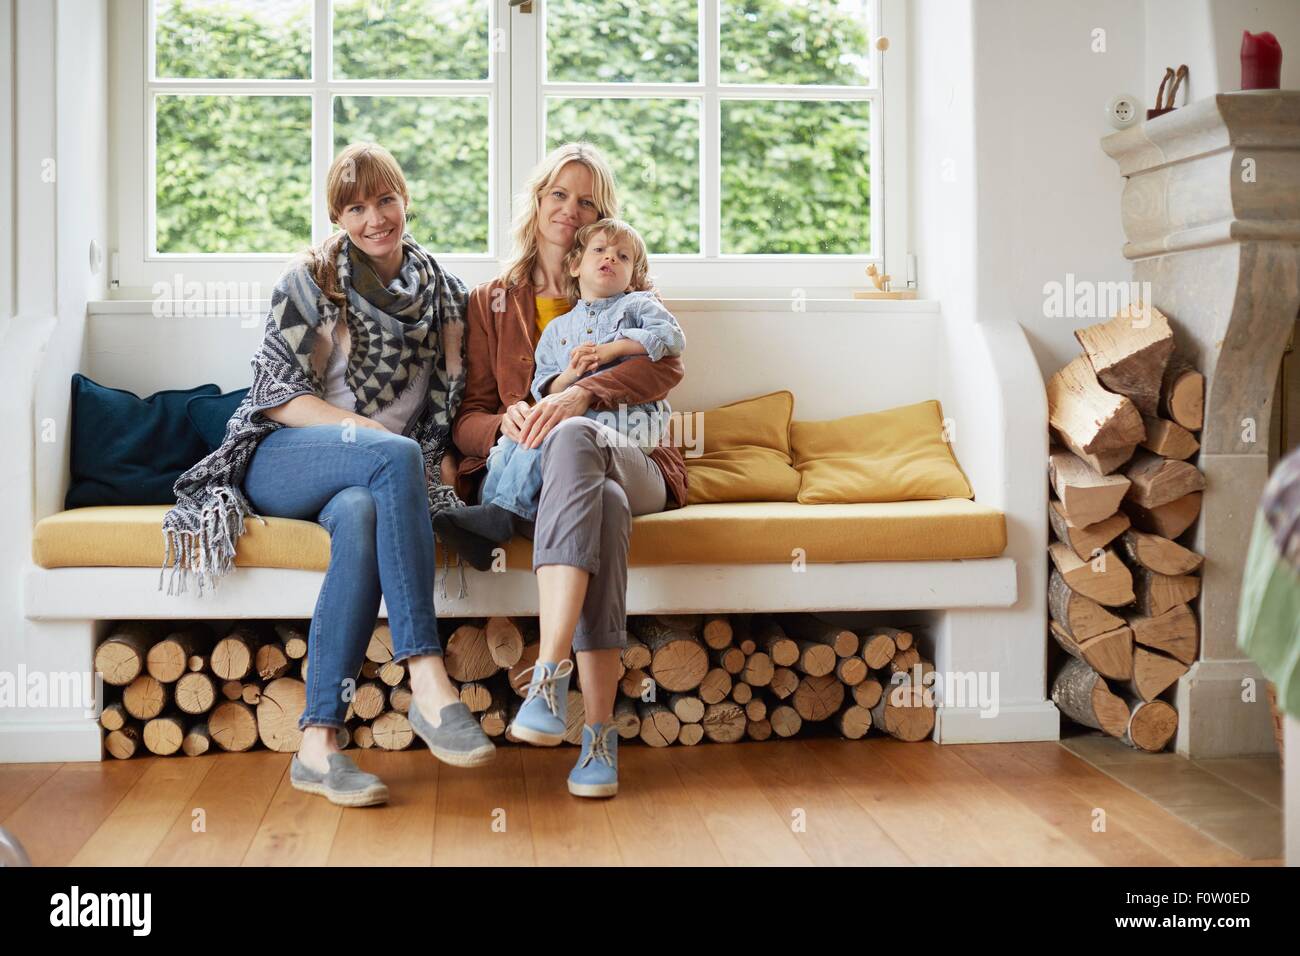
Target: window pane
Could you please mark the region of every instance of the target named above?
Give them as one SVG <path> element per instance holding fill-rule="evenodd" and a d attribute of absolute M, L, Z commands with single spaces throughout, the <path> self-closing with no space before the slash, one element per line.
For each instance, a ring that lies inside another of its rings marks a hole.
<path fill-rule="evenodd" d="M 720 78 L 723 83 L 749 83 L 841 85 L 865 85 L 869 82 L 870 40 L 866 10 L 869 0 L 721 0 L 720 39 Z"/>
<path fill-rule="evenodd" d="M 262 96 L 158 95 L 156 101 L 156 249 L 164 253 L 289 253 L 305 247 L 311 240 L 311 101 L 307 96 Z"/>
<path fill-rule="evenodd" d="M 154 0 L 156 76 L 166 78 L 247 79 L 311 79 L 311 0 Z"/>
<path fill-rule="evenodd" d="M 869 102 L 724 100 L 721 105 L 721 251 L 728 254 L 762 253 L 870 254 L 870 225 Z"/>
<path fill-rule="evenodd" d="M 559 82 L 699 82 L 697 0 L 545 0 L 548 80 Z"/>
<path fill-rule="evenodd" d="M 488 0 L 335 0 L 333 11 L 333 71 L 335 79 L 458 80 L 480 80 L 488 78 Z"/>
<path fill-rule="evenodd" d="M 547 150 L 570 141 L 588 141 L 600 148 L 615 171 L 621 208 L 620 216 L 639 230 L 651 253 L 699 253 L 699 165 L 700 115 L 698 99 L 598 99 L 549 97 L 547 107 Z"/>
<path fill-rule="evenodd" d="M 488 253 L 489 164 L 488 159 L 489 114 L 487 97 L 339 96 L 334 99 L 334 143 L 336 152 L 353 141 L 373 141 L 389 149 L 400 163 L 411 193 L 408 231 L 433 253 Z"/>

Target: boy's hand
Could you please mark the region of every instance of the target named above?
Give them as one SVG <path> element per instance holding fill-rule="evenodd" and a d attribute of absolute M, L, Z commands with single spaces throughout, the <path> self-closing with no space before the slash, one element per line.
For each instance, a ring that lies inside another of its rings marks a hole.
<path fill-rule="evenodd" d="M 596 368 L 601 364 L 598 360 L 598 353 L 599 347 L 589 343 L 576 346 L 571 353 L 569 363 L 566 369 L 566 375 L 570 382 L 575 381 L 587 372 Z"/>
<path fill-rule="evenodd" d="M 572 385 L 588 371 L 597 367 L 594 344 L 587 343 L 576 346 L 570 354 L 569 362 L 566 368 L 552 379 L 547 389 L 549 395 L 562 391 Z"/>

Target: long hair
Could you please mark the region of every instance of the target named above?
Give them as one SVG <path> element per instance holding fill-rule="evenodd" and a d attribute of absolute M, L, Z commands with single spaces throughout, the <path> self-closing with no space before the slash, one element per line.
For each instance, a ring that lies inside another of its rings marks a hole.
<path fill-rule="evenodd" d="M 514 244 L 513 254 L 501 274 L 501 280 L 508 287 L 531 282 L 539 252 L 537 234 L 541 197 L 554 182 L 563 168 L 570 162 L 580 162 L 591 171 L 594 185 L 593 196 L 599 219 L 616 217 L 618 213 L 615 175 L 599 149 L 590 143 L 572 142 L 558 147 L 541 161 L 516 198 L 512 233 Z"/>
<path fill-rule="evenodd" d="M 357 142 L 347 146 L 336 156 L 329 169 L 326 181 L 326 196 L 330 222 L 337 224 L 344 210 L 353 200 L 394 192 L 401 196 L 405 209 L 410 207 L 410 196 L 407 182 L 398 162 L 387 149 L 373 142 Z M 315 283 L 329 299 L 339 305 L 344 305 L 345 295 L 338 281 L 336 261 L 339 247 L 347 231 L 339 230 L 318 245 L 304 252 Z"/>

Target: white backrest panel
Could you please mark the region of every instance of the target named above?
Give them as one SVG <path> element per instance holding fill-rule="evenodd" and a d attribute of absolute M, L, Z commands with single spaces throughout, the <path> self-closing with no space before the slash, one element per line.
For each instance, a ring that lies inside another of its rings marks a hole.
<path fill-rule="evenodd" d="M 155 317 L 147 311 L 126 313 L 91 314 L 88 318 L 84 374 L 103 385 L 130 390 L 143 397 L 164 389 L 187 388 L 211 382 L 228 391 L 246 387 L 252 382 L 250 361 L 262 339 L 265 318 L 226 316 Z"/>
<path fill-rule="evenodd" d="M 904 313 L 696 311 L 682 309 L 675 312 L 686 336 L 686 377 L 669 397 L 675 411 L 696 411 L 786 388 L 795 394 L 795 419 L 804 420 L 828 419 L 940 397 L 942 343 L 940 317 L 937 313 L 910 312 Z"/>
<path fill-rule="evenodd" d="M 721 304 L 670 303 L 686 335 L 686 378 L 669 396 L 675 410 L 696 411 L 785 388 L 796 396 L 795 417 L 802 420 L 827 419 L 940 397 L 944 367 L 941 322 L 938 312 L 909 310 L 896 312 L 818 311 L 812 302 L 806 312 L 738 306 L 730 309 Z M 88 319 L 85 375 L 107 386 L 130 389 L 143 397 L 161 389 L 184 388 L 213 381 L 227 391 L 248 386 L 251 377 L 249 361 L 261 340 L 263 320 L 221 316 L 155 317 L 143 308 L 133 312 L 95 312 Z"/>

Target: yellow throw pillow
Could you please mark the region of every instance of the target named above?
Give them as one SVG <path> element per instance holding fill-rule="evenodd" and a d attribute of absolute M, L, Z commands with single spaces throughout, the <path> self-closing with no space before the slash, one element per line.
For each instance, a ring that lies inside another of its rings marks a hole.
<path fill-rule="evenodd" d="M 822 422 L 792 422 L 791 441 L 796 468 L 802 477 L 797 501 L 804 504 L 884 502 L 973 497 L 973 491 L 943 435 L 943 418 L 939 402 L 932 400 L 912 405 Z"/>
<path fill-rule="evenodd" d="M 740 501 L 794 501 L 799 491 L 800 477 L 792 466 L 789 436 L 794 397 L 790 391 L 779 391 L 767 395 L 729 404 L 702 413 L 702 423 L 693 420 L 695 441 L 702 441 L 702 454 L 695 458 L 691 449 L 683 448 L 688 476 L 688 504 Z"/>

